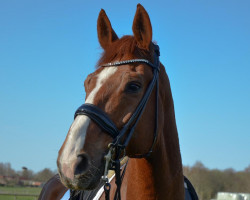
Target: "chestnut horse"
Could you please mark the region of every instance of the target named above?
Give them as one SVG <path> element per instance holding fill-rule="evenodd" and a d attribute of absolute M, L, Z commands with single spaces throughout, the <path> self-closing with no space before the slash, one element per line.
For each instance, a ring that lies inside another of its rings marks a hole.
<path fill-rule="evenodd" d="M 152 29 L 150 19 L 142 5 L 138 4 L 132 27 L 133 36 L 124 36 L 119 39 L 112 27 L 110 22 L 104 10 L 100 11 L 97 24 L 99 42 L 104 51 L 98 63 L 96 71 L 89 75 L 84 83 L 86 94 L 85 108 L 78 110 L 64 142 L 59 152 L 57 161 L 58 171 L 62 182 L 66 187 L 61 184 L 58 188 L 58 195 L 47 197 L 43 199 L 60 199 L 68 187 L 73 191 L 81 190 L 83 191 L 95 189 L 106 175 L 106 169 L 110 169 L 107 155 L 111 152 L 109 144 L 114 144 L 114 139 L 120 136 L 119 144 L 126 144 L 121 154 L 110 154 L 109 159 L 120 159 L 124 153 L 129 158 L 122 176 L 122 183 L 116 186 L 112 178 L 109 194 L 112 200 L 117 192 L 116 187 L 120 187 L 118 198 L 132 200 L 136 199 L 183 200 L 185 195 L 184 181 L 177 129 L 176 125 L 174 107 L 169 80 L 163 64 L 159 63 L 157 69 L 157 51 L 156 46 L 152 41 Z M 148 98 L 138 117 L 134 119 L 133 115 L 147 94 Z M 128 127 L 122 136 L 119 131 L 128 125 Z M 149 95 L 148 91 L 156 77 L 156 81 Z M 52 187 L 57 190 L 52 181 L 48 187 Z M 100 199 L 105 199 L 105 194 L 101 194 Z M 105 125 L 100 124 L 98 120 L 103 120 Z M 115 167 L 116 173 L 116 180 L 118 180 L 117 173 L 120 174 Z M 131 126 L 135 130 L 130 134 Z M 80 112 L 87 108 L 85 114 Z M 112 134 L 118 130 L 118 135 Z M 133 118 L 132 123 L 128 123 Z M 111 132 L 107 129 L 111 127 Z M 60 184 L 55 181 L 55 185 Z M 45 188 L 42 193 L 46 193 Z"/>

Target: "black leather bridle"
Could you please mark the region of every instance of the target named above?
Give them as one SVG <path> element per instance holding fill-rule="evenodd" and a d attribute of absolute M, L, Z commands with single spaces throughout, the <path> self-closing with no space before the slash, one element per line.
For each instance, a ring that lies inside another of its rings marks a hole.
<path fill-rule="evenodd" d="M 113 138 L 113 142 L 109 146 L 109 152 L 112 157 L 106 164 L 105 168 L 115 170 L 117 190 L 116 191 L 115 199 L 121 199 L 120 194 L 121 181 L 120 168 L 120 161 L 119 159 L 123 153 L 131 138 L 137 124 L 142 115 L 154 87 L 156 87 L 155 122 L 154 136 L 151 148 L 149 150 L 146 154 L 132 156 L 138 158 L 148 157 L 151 153 L 155 144 L 157 136 L 158 122 L 158 109 L 159 77 L 160 63 L 159 59 L 160 53 L 158 45 L 154 44 L 154 65 L 149 61 L 145 59 L 135 59 L 116 62 L 106 64 L 99 66 L 102 67 L 119 66 L 128 64 L 141 63 L 145 63 L 153 69 L 153 77 L 145 93 L 137 107 L 132 115 L 128 121 L 120 131 L 113 122 L 105 112 L 98 107 L 92 104 L 86 103 L 79 107 L 76 111 L 74 117 L 75 118 L 79 115 L 86 115 L 97 124 L 108 134 Z M 109 195 L 110 185 L 107 178 L 107 172 L 105 172 L 104 177 L 105 182 L 104 188 L 106 196 L 106 199 L 109 199 Z M 126 139 L 123 137 L 127 133 Z"/>

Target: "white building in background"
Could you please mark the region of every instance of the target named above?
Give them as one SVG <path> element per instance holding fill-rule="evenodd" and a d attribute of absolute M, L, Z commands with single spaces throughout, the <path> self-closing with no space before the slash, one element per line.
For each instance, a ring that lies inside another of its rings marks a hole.
<path fill-rule="evenodd" d="M 217 198 L 214 200 L 250 200 L 250 194 L 248 193 L 234 193 L 224 192 L 220 192 L 218 193 L 217 194 Z"/>

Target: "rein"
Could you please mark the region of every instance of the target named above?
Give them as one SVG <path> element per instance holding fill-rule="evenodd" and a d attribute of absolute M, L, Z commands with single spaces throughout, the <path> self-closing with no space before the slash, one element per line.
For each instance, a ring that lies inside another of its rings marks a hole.
<path fill-rule="evenodd" d="M 79 107 L 76 111 L 74 117 L 75 118 L 79 115 L 85 115 L 87 116 L 96 123 L 108 134 L 113 138 L 113 142 L 108 145 L 109 150 L 106 156 L 104 157 L 106 161 L 104 175 L 101 179 L 105 182 L 104 186 L 105 196 L 106 200 L 110 200 L 109 194 L 111 186 L 108 179 L 107 175 L 109 170 L 115 170 L 116 182 L 117 187 L 114 199 L 120 200 L 121 198 L 120 190 L 123 178 L 125 173 L 126 165 L 121 176 L 120 171 L 120 158 L 126 155 L 125 149 L 127 146 L 134 132 L 136 126 L 138 122 L 141 117 L 144 110 L 154 87 L 156 87 L 156 91 L 155 120 L 154 137 L 151 148 L 149 150 L 146 154 L 136 155 L 132 157 L 137 158 L 142 158 L 147 157 L 151 154 L 156 141 L 157 136 L 158 122 L 158 104 L 159 82 L 159 76 L 160 64 L 159 57 L 160 55 L 159 46 L 154 44 L 154 65 L 149 61 L 145 59 L 136 59 L 128 60 L 117 62 L 110 63 L 102 65 L 99 67 L 119 66 L 127 64 L 140 63 L 145 63 L 153 69 L 153 77 L 145 93 L 137 107 L 132 115 L 128 121 L 120 131 L 113 122 L 105 112 L 98 107 L 92 104 L 86 103 Z M 124 137 L 123 144 L 121 141 L 127 131 L 128 133 L 125 139 Z"/>

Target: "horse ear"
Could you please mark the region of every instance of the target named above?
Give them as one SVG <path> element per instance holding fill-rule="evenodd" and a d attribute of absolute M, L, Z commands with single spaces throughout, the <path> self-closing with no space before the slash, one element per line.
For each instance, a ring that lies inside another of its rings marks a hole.
<path fill-rule="evenodd" d="M 112 28 L 111 24 L 104 10 L 102 8 L 101 10 L 98 17 L 97 24 L 97 29 L 99 42 L 103 49 L 105 49 L 114 41 L 118 39 L 117 35 L 116 34 Z"/>
<path fill-rule="evenodd" d="M 150 43 L 152 39 L 152 28 L 149 16 L 145 9 L 144 8 L 141 4 L 138 4 L 137 7 L 136 13 L 134 18 L 133 25 L 132 29 L 134 34 L 135 38 L 139 44 L 139 48 L 140 47 L 148 50 L 149 48 Z"/>

